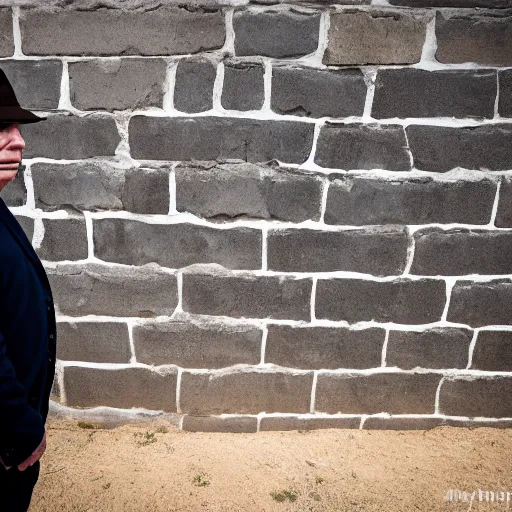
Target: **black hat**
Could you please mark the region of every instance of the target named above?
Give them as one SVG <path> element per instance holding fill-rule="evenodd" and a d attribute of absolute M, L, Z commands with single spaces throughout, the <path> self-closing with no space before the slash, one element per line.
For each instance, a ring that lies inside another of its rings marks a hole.
<path fill-rule="evenodd" d="M 33 123 L 48 119 L 46 118 L 40 117 L 27 110 L 20 107 L 12 87 L 4 71 L 0 68 L 0 123 L 10 122 L 27 123 Z"/>

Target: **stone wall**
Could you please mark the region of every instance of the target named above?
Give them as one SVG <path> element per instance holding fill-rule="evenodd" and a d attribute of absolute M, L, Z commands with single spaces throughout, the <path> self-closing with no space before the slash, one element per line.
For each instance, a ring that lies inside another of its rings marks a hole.
<path fill-rule="evenodd" d="M 26 143 L 23 172 L 2 194 L 32 240 L 50 276 L 58 312 L 58 374 L 54 388 L 56 401 L 73 408 L 107 407 L 172 413 L 183 429 L 247 431 L 299 428 L 428 428 L 439 424 L 512 426 L 512 58 L 512 0 L 391 0 L 284 4 L 212 3 L 177 5 L 137 1 L 37 2 L 26 0 L 0 9 L 0 65 L 14 84 L 20 104 L 48 117 L 47 121 L 21 127 Z"/>

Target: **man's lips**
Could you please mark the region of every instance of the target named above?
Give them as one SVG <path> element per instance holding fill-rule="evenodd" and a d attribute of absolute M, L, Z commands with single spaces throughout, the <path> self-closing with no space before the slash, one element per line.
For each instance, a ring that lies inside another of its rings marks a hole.
<path fill-rule="evenodd" d="M 17 170 L 19 167 L 20 163 L 18 162 L 11 162 L 1 163 L 0 161 L 0 170 Z"/>

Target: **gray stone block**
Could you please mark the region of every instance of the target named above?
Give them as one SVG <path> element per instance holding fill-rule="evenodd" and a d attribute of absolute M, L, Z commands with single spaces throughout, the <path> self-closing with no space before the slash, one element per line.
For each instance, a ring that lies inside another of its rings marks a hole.
<path fill-rule="evenodd" d="M 278 113 L 316 118 L 327 116 L 334 118 L 352 116 L 362 116 L 367 93 L 367 89 L 362 72 L 355 69 L 334 70 L 330 69 L 324 70 L 294 66 L 274 66 L 272 70 L 271 109 Z"/>
<path fill-rule="evenodd" d="M 175 169 L 176 185 L 176 206 L 178 211 L 183 211 L 214 220 L 233 220 L 240 217 L 257 218 L 297 222 L 301 222 L 309 219 L 319 220 L 320 216 L 322 189 L 322 181 L 319 177 L 307 172 L 279 167 L 275 168 L 243 162 L 220 164 L 210 162 L 203 165 L 197 163 L 181 164 Z"/>
<path fill-rule="evenodd" d="M 219 371 L 208 373 L 193 373 L 186 371 L 182 373 L 180 392 L 180 403 L 182 412 L 186 414 L 200 415 L 232 413 L 243 414 L 257 414 L 261 412 L 287 412 L 304 413 L 309 411 L 313 372 L 294 373 L 282 371 L 247 368 L 231 371 Z"/>
<path fill-rule="evenodd" d="M 407 13 L 402 13 L 386 11 L 347 11 L 331 13 L 327 47 L 323 59 L 323 63 L 329 65 L 401 64 L 416 63 L 420 60 L 425 39 L 426 31 L 426 24 L 424 20 L 418 19 Z"/>
<path fill-rule="evenodd" d="M 93 362 L 98 363 L 130 363 L 131 354 L 128 327 L 126 323 L 122 322 L 57 322 L 57 356 L 58 360 Z"/>
<path fill-rule="evenodd" d="M 13 207 L 25 205 L 27 198 L 27 192 L 24 179 L 24 175 L 26 167 L 25 165 L 20 164 L 18 171 L 13 181 L 9 182 L 0 192 L 0 196 L 8 207 Z"/>
<path fill-rule="evenodd" d="M 323 272 L 342 271 L 366 273 L 380 276 L 399 275 L 404 271 L 407 259 L 408 237 L 406 230 L 402 228 L 397 229 L 392 227 L 376 227 L 378 228 L 348 230 L 344 231 L 324 231 L 305 229 L 292 229 L 270 230 L 268 234 L 267 250 L 268 254 L 268 269 L 287 272 Z"/>
<path fill-rule="evenodd" d="M 504 228 L 512 226 L 512 178 L 503 175 L 499 196 L 498 206 L 495 221 L 495 226 Z"/>
<path fill-rule="evenodd" d="M 80 11 L 75 9 L 21 9 L 20 22 L 22 38 L 22 50 L 25 55 L 75 55 L 79 56 L 130 55 L 170 55 L 194 53 L 222 48 L 225 38 L 225 27 L 224 16 L 220 10 L 206 12 L 199 10 L 191 12 L 185 8 L 161 7 L 147 11 L 124 9 L 97 9 Z"/>
<path fill-rule="evenodd" d="M 77 216 L 64 219 L 44 219 L 43 223 L 44 227 L 44 237 L 40 247 L 36 250 L 40 259 L 48 261 L 77 260 L 87 259 L 88 253 L 88 244 L 85 220 L 82 216 Z"/>
<path fill-rule="evenodd" d="M 16 214 L 16 219 L 22 228 L 30 243 L 32 243 L 32 241 L 34 230 L 34 220 L 31 218 L 23 216 L 17 215 Z"/>
<path fill-rule="evenodd" d="M 26 144 L 24 152 L 24 158 L 44 157 L 55 159 L 82 159 L 97 156 L 114 156 L 117 147 L 121 139 L 116 126 L 114 118 L 94 116 L 79 117 L 70 115 L 51 115 L 43 122 L 23 124 L 19 127 Z"/>
<path fill-rule="evenodd" d="M 435 172 L 445 172 L 457 167 L 495 171 L 512 169 L 512 147 L 509 142 L 512 135 L 512 124 L 498 124 L 473 127 L 452 127 L 409 125 L 406 129 L 407 136 L 413 157 L 415 167 L 421 170 Z"/>
<path fill-rule="evenodd" d="M 204 58 L 193 58 L 189 59 L 181 59 L 177 65 L 175 82 L 174 97 L 174 106 L 177 110 L 188 113 L 196 113 L 210 110 L 213 106 L 213 89 L 216 76 L 216 65 L 208 59 Z"/>
<path fill-rule="evenodd" d="M 375 91 L 372 108 L 372 117 L 380 119 L 385 118 L 453 117 L 460 118 L 470 117 L 483 118 L 492 118 L 494 114 L 494 105 L 497 92 L 496 70 L 453 70 L 429 71 L 418 69 L 402 68 L 404 69 L 382 69 L 378 71 L 375 86 Z"/>
<path fill-rule="evenodd" d="M 299 279 L 285 277 L 219 274 L 215 275 L 199 274 L 183 274 L 183 310 L 187 312 L 209 315 L 256 318 L 267 318 L 297 320 L 310 320 L 310 299 L 312 282 L 309 278 Z"/>
<path fill-rule="evenodd" d="M 363 321 L 390 322 L 402 324 L 425 324 L 440 321 L 444 309 L 446 298 L 446 287 L 444 281 L 429 279 L 415 280 L 401 279 L 383 282 L 353 279 L 319 279 L 317 284 L 316 297 L 316 317 L 320 319 L 343 320 L 353 323 Z"/>
<path fill-rule="evenodd" d="M 368 225 L 450 223 L 487 224 L 490 220 L 496 192 L 496 184 L 493 180 L 483 179 L 474 181 L 464 180 L 437 181 L 430 177 L 382 179 L 348 176 L 334 178 L 329 186 L 325 214 L 325 224 Z"/>
<path fill-rule="evenodd" d="M 248 228 L 219 229 L 191 224 L 155 224 L 125 219 L 95 219 L 93 232 L 95 255 L 101 260 L 132 265 L 142 265 L 153 262 L 165 267 L 180 268 L 199 263 L 216 263 L 230 269 L 261 269 L 261 255 L 262 235 L 260 230 Z"/>
<path fill-rule="evenodd" d="M 292 121 L 279 121 L 208 116 L 187 118 L 183 117 L 174 118 L 139 116 L 134 116 L 130 119 L 129 130 L 129 141 L 132 157 L 136 159 L 175 160 L 216 160 L 237 158 L 250 162 L 264 162 L 275 159 L 288 163 L 302 163 L 306 161 L 312 148 L 314 126 L 310 123 L 304 123 Z"/>
<path fill-rule="evenodd" d="M 73 265 L 57 264 L 55 268 L 46 269 L 52 288 L 55 302 L 61 315 L 69 316 L 100 315 L 128 317 L 153 317 L 161 315 L 171 315 L 174 311 L 178 302 L 176 276 L 155 268 L 113 267 L 99 264 Z"/>
<path fill-rule="evenodd" d="M 153 410 L 162 410 L 166 412 L 176 412 L 176 397 L 177 371 L 169 369 L 163 374 L 144 368 L 132 368 L 106 369 L 66 366 L 64 370 L 64 385 L 66 392 L 66 401 L 68 406 L 77 407 L 88 407 L 105 406 L 125 409 L 130 408 L 143 408 Z"/>
<path fill-rule="evenodd" d="M 323 167 L 344 169 L 342 170 L 363 169 L 367 170 L 376 169 L 382 169 L 394 171 L 408 171 L 411 167 L 407 144 L 403 127 L 398 125 L 354 124 L 338 124 L 326 122 L 319 132 L 315 157 L 315 163 Z"/>
<path fill-rule="evenodd" d="M 298 328 L 289 326 L 269 325 L 265 351 L 265 362 L 275 364 L 283 367 L 318 370 L 323 369 L 349 368 L 354 369 L 374 368 L 381 366 L 381 355 L 385 337 L 385 330 L 380 328 L 358 329 L 317 327 L 302 327 Z"/>
<path fill-rule="evenodd" d="M 496 331 L 479 331 L 477 337 L 476 343 L 473 350 L 471 369 L 487 371 L 499 371 L 508 372 L 512 371 L 512 331 Z"/>
<path fill-rule="evenodd" d="M 507 278 L 483 282 L 457 281 L 452 290 L 447 320 L 476 327 L 492 325 L 507 325 L 512 324 L 512 282 Z"/>
<path fill-rule="evenodd" d="M 473 62 L 484 65 L 493 66 L 512 66 L 512 16 L 508 13 L 500 14 L 496 12 L 486 16 L 479 16 L 474 13 L 470 16 L 466 13 L 445 14 L 438 11 L 436 19 L 436 36 L 437 42 L 436 59 L 442 63 L 462 63 Z"/>
<path fill-rule="evenodd" d="M 383 412 L 393 414 L 430 414 L 434 412 L 436 390 L 442 376 L 437 374 L 421 373 L 410 374 L 404 373 L 377 373 L 368 375 L 356 374 L 338 374 L 325 372 L 318 375 L 315 403 L 315 412 L 358 414 L 375 414 Z"/>
<path fill-rule="evenodd" d="M 162 365 L 172 364 L 186 368 L 202 368 L 207 369 L 228 367 L 238 364 L 258 364 L 260 360 L 262 333 L 257 327 L 245 324 L 224 324 L 213 322 L 195 323 L 178 321 L 162 323 L 148 324 L 135 326 L 133 330 L 133 339 L 136 358 L 138 362 L 151 365 Z"/>
<path fill-rule="evenodd" d="M 512 117 L 512 69 L 508 69 L 499 72 L 499 97 L 498 112 L 501 117 Z"/>
<path fill-rule="evenodd" d="M 260 431 L 288 431 L 295 430 L 308 431 L 320 429 L 358 429 L 361 421 L 360 417 L 345 417 L 339 418 L 333 417 L 305 418 L 298 416 L 263 416 L 260 421 Z"/>
<path fill-rule="evenodd" d="M 12 16 L 12 12 L 11 8 L 0 8 L 0 32 L 2 35 L 0 38 L 0 57 L 8 57 L 13 55 L 14 51 L 13 24 Z"/>
<path fill-rule="evenodd" d="M 512 392 L 512 378 L 500 376 L 470 376 L 472 377 L 448 378 L 441 384 L 439 399 L 439 413 L 454 416 L 484 417 L 495 418 L 512 418 L 512 403 L 508 398 Z"/>
<path fill-rule="evenodd" d="M 258 55 L 279 58 L 289 58 L 298 57 L 315 52 L 318 46 L 320 21 L 320 15 L 316 13 L 304 13 L 293 10 L 278 12 L 267 11 L 263 12 L 256 12 L 245 10 L 234 11 L 233 24 L 235 32 L 235 55 L 240 56 Z"/>
<path fill-rule="evenodd" d="M 154 59 L 121 58 L 117 59 L 70 62 L 68 63 L 69 75 L 70 99 L 73 106 L 80 110 L 104 110 L 108 111 L 134 109 L 139 109 L 149 107 L 157 107 L 162 108 L 164 84 L 167 64 L 164 59 Z"/>
<path fill-rule="evenodd" d="M 467 368 L 469 347 L 473 334 L 471 330 L 454 328 L 436 328 L 423 331 L 390 331 L 386 351 L 386 366 L 390 367 L 395 366 L 408 371 L 416 367 L 434 369 L 440 369 Z"/>
<path fill-rule="evenodd" d="M 241 433 L 255 433 L 257 430 L 258 417 L 254 416 L 226 417 L 202 416 L 184 415 L 183 419 L 182 428 L 183 431 L 196 432 L 218 432 Z"/>
<path fill-rule="evenodd" d="M 480 7 L 485 8 L 492 8 L 496 9 L 512 7 L 512 0 L 389 0 L 390 5 L 417 7 L 443 7 L 466 8 Z"/>
<path fill-rule="evenodd" d="M 137 168 L 127 170 L 125 174 L 125 181 L 122 196 L 123 205 L 124 209 L 135 213 L 144 214 L 168 214 L 169 210 L 169 169 L 153 169 Z"/>
<path fill-rule="evenodd" d="M 414 233 L 415 243 L 414 257 L 411 269 L 411 274 L 424 275 L 444 275 L 455 276 L 477 274 L 488 274 L 492 275 L 505 274 L 512 274 L 512 262 L 510 256 L 512 249 L 512 232 L 507 232 L 464 229 L 443 230 L 438 228 L 428 228 Z"/>
<path fill-rule="evenodd" d="M 237 61 L 228 61 L 224 63 L 224 73 L 223 88 L 221 98 L 221 104 L 224 109 L 241 111 L 258 110 L 262 108 L 264 100 L 264 69 L 261 63 Z"/>
<path fill-rule="evenodd" d="M 55 401 L 60 404 L 61 398 L 61 391 L 60 386 L 58 380 L 58 376 L 59 375 L 55 374 L 52 386 L 50 393 L 50 401 Z"/>
<path fill-rule="evenodd" d="M 363 429 L 368 430 L 428 430 L 445 425 L 445 421 L 443 418 L 415 417 L 396 417 L 370 417 L 366 418 L 363 424 Z"/>
<path fill-rule="evenodd" d="M 41 110 L 58 108 L 61 87 L 62 65 L 61 61 L 47 59 L 39 61 L 38 60 L 4 60 L 0 62 L 0 67 L 5 73 L 9 81 L 14 88 L 17 100 L 24 108 Z"/>

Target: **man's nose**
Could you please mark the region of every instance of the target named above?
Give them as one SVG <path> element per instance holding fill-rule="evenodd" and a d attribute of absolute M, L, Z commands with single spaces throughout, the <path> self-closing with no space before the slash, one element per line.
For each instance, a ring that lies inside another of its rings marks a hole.
<path fill-rule="evenodd" d="M 13 126 L 10 128 L 9 137 L 9 146 L 13 149 L 24 149 L 25 145 L 25 142 L 22 135 L 17 126 Z"/>

